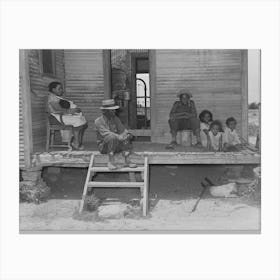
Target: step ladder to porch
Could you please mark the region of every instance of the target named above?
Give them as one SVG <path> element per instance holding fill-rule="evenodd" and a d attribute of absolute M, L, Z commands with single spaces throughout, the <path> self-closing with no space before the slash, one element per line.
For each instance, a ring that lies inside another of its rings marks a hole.
<path fill-rule="evenodd" d="M 79 214 L 83 211 L 85 200 L 87 195 L 88 189 L 95 188 L 139 188 L 141 193 L 142 208 L 143 212 L 143 216 L 146 216 L 148 211 L 148 198 L 149 172 L 148 157 L 145 157 L 143 166 L 137 166 L 136 168 L 132 168 L 126 167 L 114 170 L 110 170 L 107 166 L 94 166 L 94 154 L 92 154 L 89 165 L 86 179 L 83 192 L 82 198 L 80 203 Z M 104 182 L 92 181 L 94 175 L 99 172 L 118 173 L 129 173 L 130 182 Z M 140 182 L 136 182 L 135 177 L 135 172 L 143 172 L 144 176 L 143 177 L 143 181 Z"/>

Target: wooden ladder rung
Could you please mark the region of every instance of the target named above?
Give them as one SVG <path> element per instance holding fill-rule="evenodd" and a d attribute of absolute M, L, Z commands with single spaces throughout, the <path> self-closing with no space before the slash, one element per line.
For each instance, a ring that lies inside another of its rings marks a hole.
<path fill-rule="evenodd" d="M 143 172 L 144 170 L 144 165 L 143 167 L 139 166 L 140 167 L 132 168 L 126 167 L 114 170 L 110 170 L 109 168 L 104 166 L 105 167 L 94 167 L 90 168 L 90 171 L 93 172 L 111 172 L 109 173 L 114 172 L 114 173 L 121 172 Z"/>
<path fill-rule="evenodd" d="M 101 182 L 93 181 L 95 182 L 90 182 L 86 185 L 89 187 L 92 187 L 96 188 L 100 187 L 101 188 L 107 188 L 118 187 L 123 188 L 121 187 L 134 188 L 140 188 L 144 186 L 144 182 Z"/>

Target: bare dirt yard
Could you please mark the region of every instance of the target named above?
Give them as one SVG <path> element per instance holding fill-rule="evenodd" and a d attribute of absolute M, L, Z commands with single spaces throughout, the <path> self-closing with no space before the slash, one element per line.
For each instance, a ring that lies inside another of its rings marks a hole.
<path fill-rule="evenodd" d="M 140 194 L 138 190 L 130 189 L 98 189 L 95 194 L 99 202 L 99 207 L 93 212 L 85 211 L 80 215 L 78 211 L 79 202 L 81 198 L 83 186 L 86 174 L 86 169 L 64 168 L 53 171 L 45 169 L 44 174 L 44 179 L 51 188 L 51 199 L 38 205 L 31 203 L 20 203 L 20 232 L 45 231 L 83 232 L 102 231 L 114 232 L 135 231 L 172 231 L 176 232 L 183 231 L 249 231 L 260 232 L 260 195 L 242 195 L 235 198 L 221 198 L 213 197 L 208 190 L 199 203 L 195 212 L 191 211 L 202 189 L 200 184 L 207 176 L 216 186 L 226 179 L 226 166 L 208 166 L 204 165 L 194 166 L 170 166 L 152 166 L 150 172 L 150 208 L 148 217 L 142 216 L 139 200 Z M 252 167 L 246 167 L 243 171 L 242 177 L 253 178 Z M 106 174 L 106 179 L 111 181 L 113 175 L 115 180 L 123 181 L 125 175 Z M 100 173 L 99 179 L 104 181 L 105 175 Z"/>

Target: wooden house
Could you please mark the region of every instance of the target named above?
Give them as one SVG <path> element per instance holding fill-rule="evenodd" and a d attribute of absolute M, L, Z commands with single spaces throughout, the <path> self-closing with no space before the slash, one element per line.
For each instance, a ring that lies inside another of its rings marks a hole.
<path fill-rule="evenodd" d="M 198 112 L 206 108 L 213 112 L 214 117 L 224 122 L 227 117 L 232 116 L 236 118 L 238 123 L 238 131 L 243 138 L 247 139 L 248 121 L 248 59 L 247 50 L 202 50 L 177 49 L 169 50 L 162 49 L 156 50 L 137 49 L 133 50 L 70 49 L 60 50 L 45 50 L 32 49 L 28 50 L 20 50 L 19 56 L 20 60 L 19 85 L 20 119 L 20 143 L 19 150 L 21 167 L 30 165 L 31 155 L 36 152 L 43 152 L 46 141 L 46 101 L 48 92 L 47 85 L 53 80 L 59 81 L 63 84 L 65 91 L 65 97 L 75 102 L 82 110 L 89 123 L 89 127 L 85 134 L 85 143 L 94 142 L 96 138 L 94 128 L 94 121 L 100 114 L 101 101 L 105 98 L 115 97 L 122 106 L 121 117 L 126 126 L 139 136 L 145 136 L 153 143 L 166 143 L 170 141 L 170 136 L 168 123 L 169 113 L 173 103 L 178 99 L 177 95 L 180 88 L 188 88 L 192 93 Z M 137 96 L 137 83 L 144 83 L 141 87 L 145 88 L 145 96 Z M 138 77 L 145 74 L 148 78 L 148 82 Z"/>

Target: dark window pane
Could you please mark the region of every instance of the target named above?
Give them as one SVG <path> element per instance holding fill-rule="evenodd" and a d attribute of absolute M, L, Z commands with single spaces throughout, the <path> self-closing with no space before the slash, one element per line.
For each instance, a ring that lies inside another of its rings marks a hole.
<path fill-rule="evenodd" d="M 53 65 L 52 52 L 51 50 L 42 50 L 42 59 L 43 69 L 43 73 L 52 74 L 54 74 L 54 70 L 52 69 L 54 69 Z"/>

